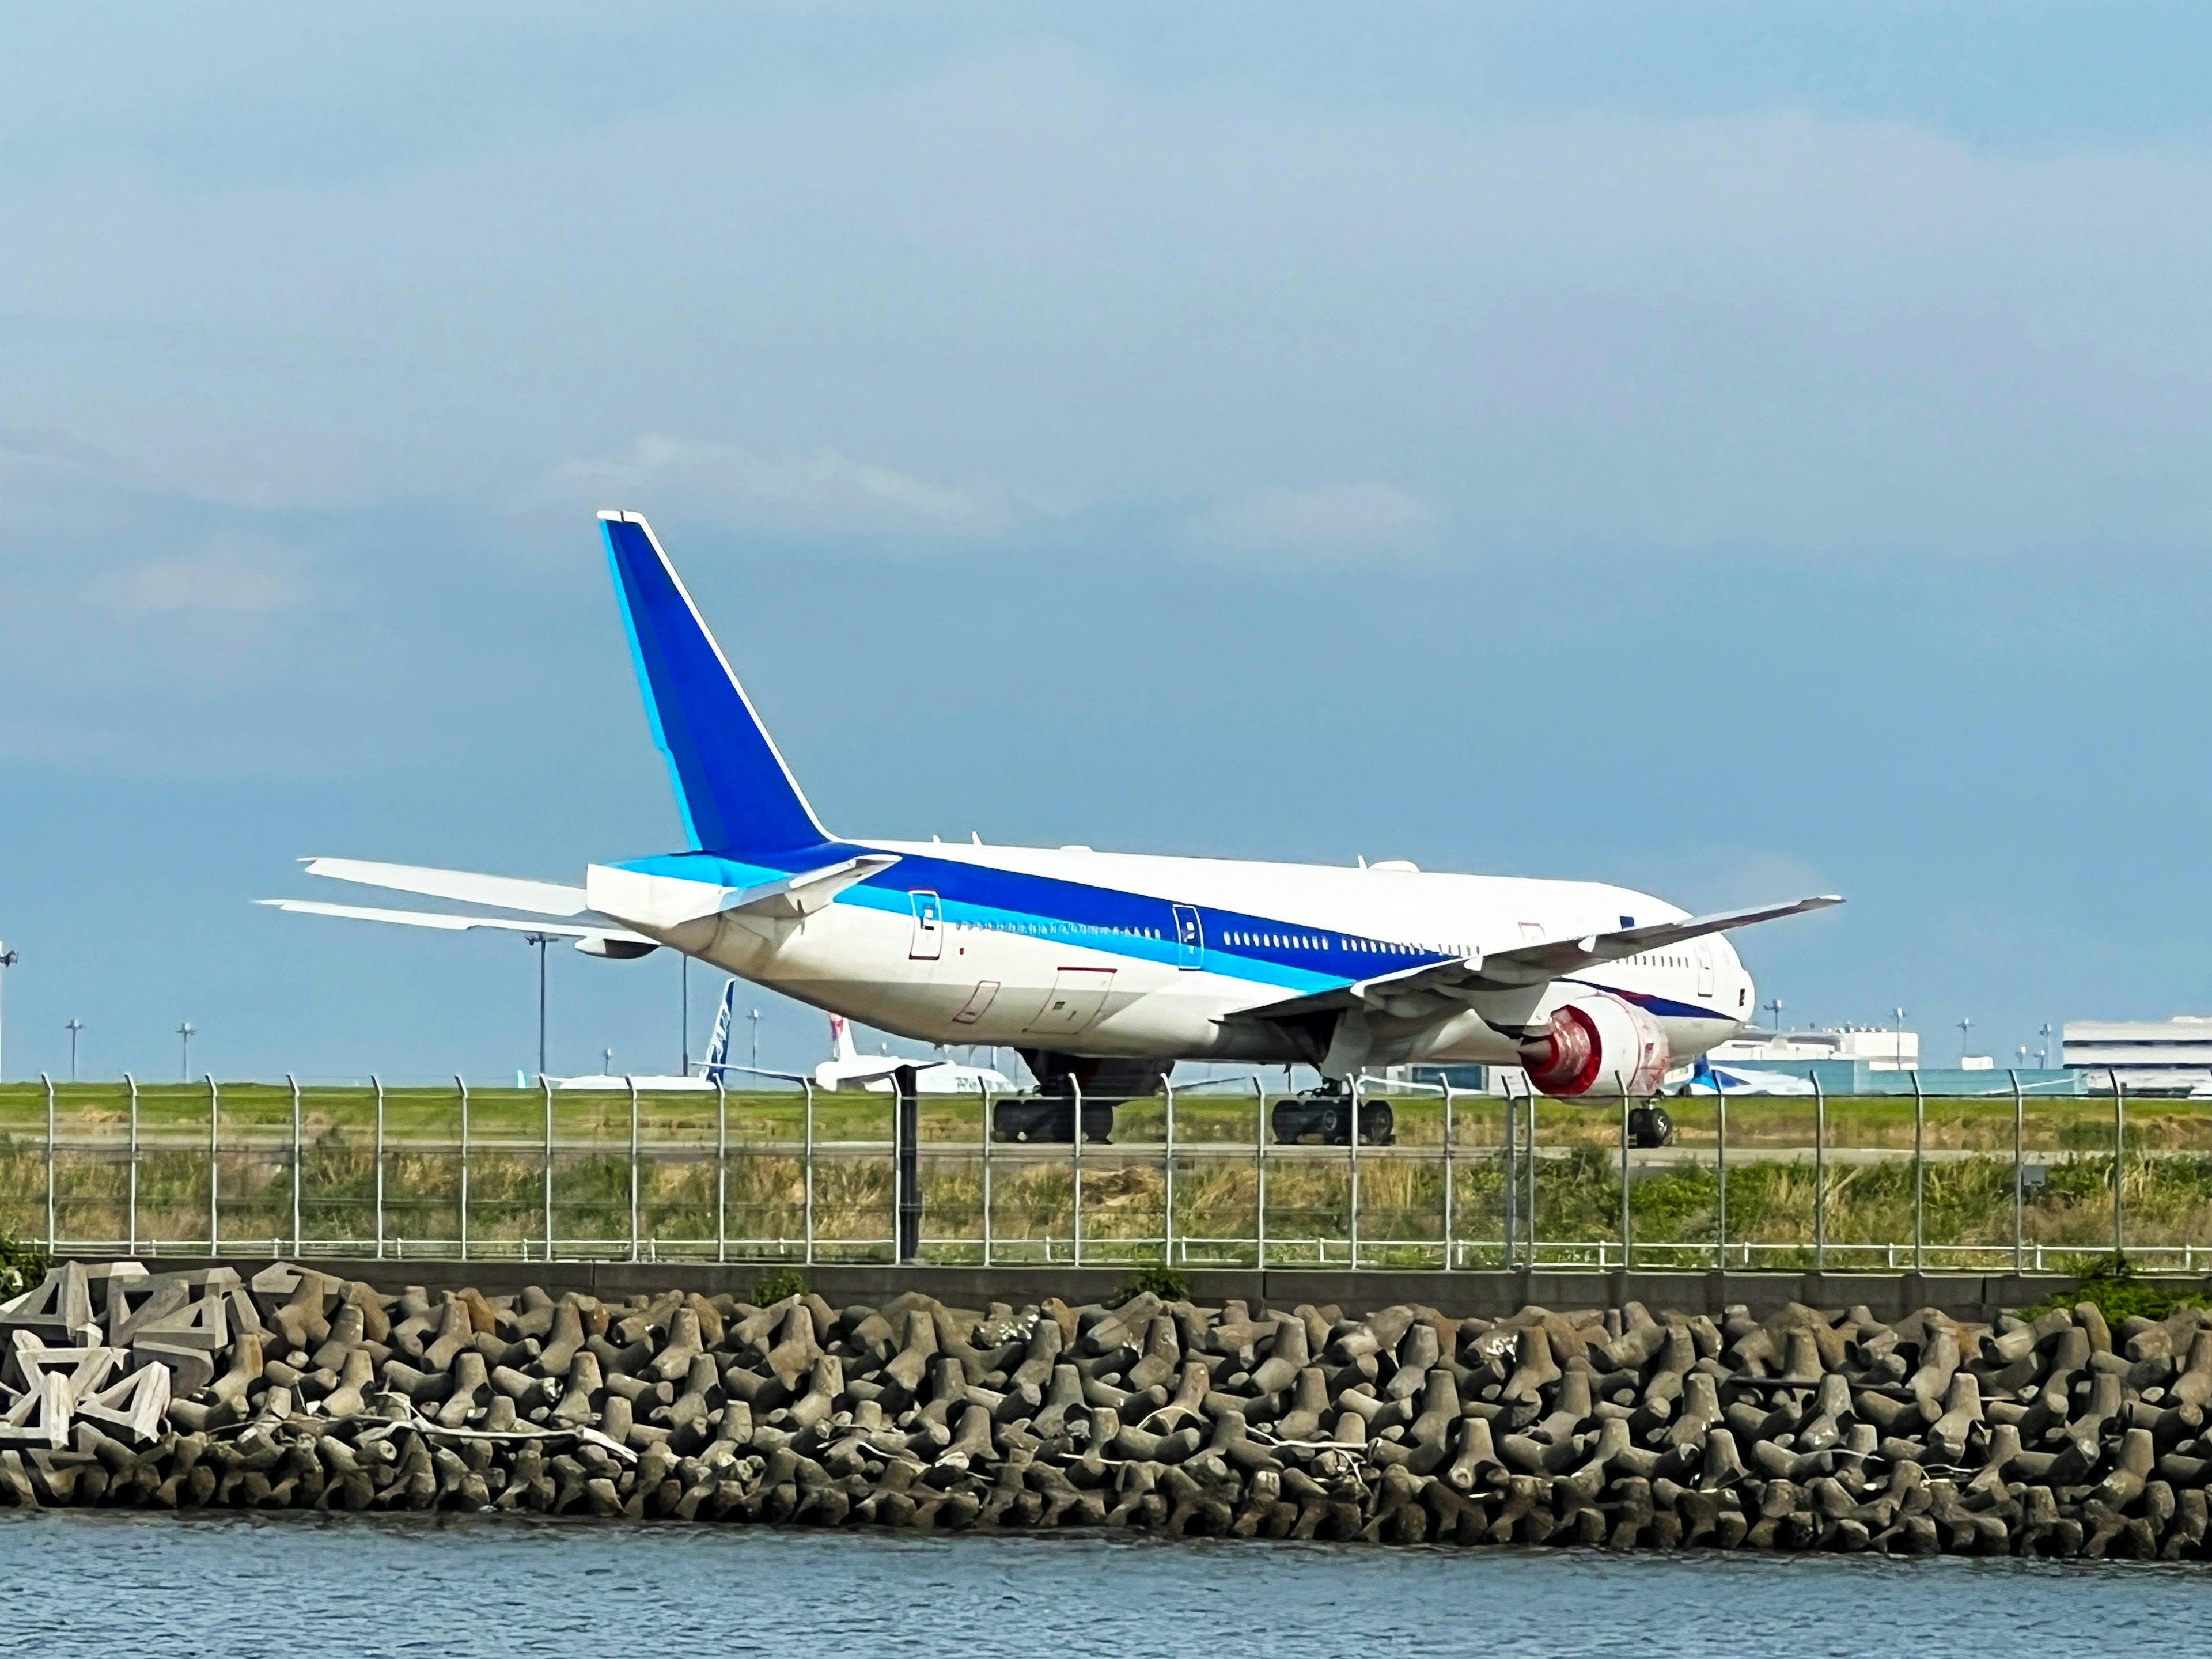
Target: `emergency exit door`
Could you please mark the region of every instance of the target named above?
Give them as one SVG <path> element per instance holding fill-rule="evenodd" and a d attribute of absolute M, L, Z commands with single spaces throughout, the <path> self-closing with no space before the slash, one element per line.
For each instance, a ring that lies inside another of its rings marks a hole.
<path fill-rule="evenodd" d="M 1178 969 L 1194 970 L 1202 968 L 1204 944 L 1201 918 L 1194 907 L 1176 904 L 1172 907 Z"/>
<path fill-rule="evenodd" d="M 934 891 L 915 890 L 910 893 L 913 919 L 909 957 L 915 960 L 938 960 L 941 955 L 942 930 L 940 897 Z"/>

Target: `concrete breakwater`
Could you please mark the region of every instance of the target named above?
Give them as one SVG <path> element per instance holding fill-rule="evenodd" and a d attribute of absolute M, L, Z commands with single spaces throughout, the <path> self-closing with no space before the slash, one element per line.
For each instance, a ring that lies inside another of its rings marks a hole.
<path fill-rule="evenodd" d="M 1415 1542 L 2199 1558 L 2207 1551 L 2212 1329 L 2197 1310 L 2109 1327 L 2094 1307 L 1962 1324 L 1931 1309 L 1885 1323 L 1864 1308 L 1687 1316 L 1626 1307 L 1460 1319 L 1405 1304 L 1349 1316 L 1336 1307 L 1198 1306 L 1141 1293 L 1118 1304 L 952 1307 L 921 1292 L 841 1310 L 809 1293 L 763 1305 L 678 1291 L 614 1303 L 587 1296 L 378 1288 L 292 1265 L 155 1274 L 131 1263 L 62 1266 L 0 1310 L 0 1502 L 19 1505 L 492 1510 L 687 1520 L 939 1528 L 1133 1527 L 1158 1533 Z"/>

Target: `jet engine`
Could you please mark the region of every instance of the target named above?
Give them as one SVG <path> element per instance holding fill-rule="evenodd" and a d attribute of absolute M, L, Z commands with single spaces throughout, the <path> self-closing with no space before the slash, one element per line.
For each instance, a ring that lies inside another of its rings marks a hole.
<path fill-rule="evenodd" d="M 1586 1098 L 1647 1098 L 1656 1091 L 1671 1058 L 1665 1035 L 1646 1010 L 1618 996 L 1600 993 L 1579 997 L 1553 1010 L 1546 1030 L 1522 1042 L 1521 1057 L 1531 1085 L 1548 1096 Z"/>

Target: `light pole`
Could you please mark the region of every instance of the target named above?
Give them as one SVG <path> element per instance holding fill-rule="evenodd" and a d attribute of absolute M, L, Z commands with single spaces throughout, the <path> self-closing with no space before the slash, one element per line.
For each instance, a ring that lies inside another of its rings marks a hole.
<path fill-rule="evenodd" d="M 64 1023 L 70 1036 L 70 1074 L 71 1082 L 77 1080 L 77 1060 L 78 1035 L 84 1028 L 84 1023 L 73 1017 Z"/>
<path fill-rule="evenodd" d="M 758 1043 L 759 1022 L 761 1018 L 761 1011 L 757 1007 L 751 1010 L 749 1017 L 751 1023 L 751 1063 L 757 1072 L 759 1060 Z"/>
<path fill-rule="evenodd" d="M 20 952 L 6 950 L 3 944 L 0 944 L 0 988 L 4 988 L 5 976 L 4 969 L 13 967 L 20 959 Z M 0 1078 L 4 1078 L 4 1069 L 0 1069 Z"/>
<path fill-rule="evenodd" d="M 189 1083 L 189 1047 L 191 1038 L 196 1033 L 196 1028 L 187 1020 L 181 1023 L 175 1034 L 179 1036 L 181 1042 L 180 1081 Z"/>
<path fill-rule="evenodd" d="M 2039 1052 L 2042 1065 L 2047 1068 L 2049 1063 L 2051 1042 L 2053 1032 L 2053 1027 L 2046 1021 L 2040 1026 L 2039 1034 L 2043 1040 L 2043 1047 Z"/>
<path fill-rule="evenodd" d="M 1772 1031 L 1777 1037 L 1781 1036 L 1781 1017 L 1784 1006 L 1783 1000 L 1777 995 L 1764 1006 L 1772 1014 Z"/>
<path fill-rule="evenodd" d="M 1957 1024 L 1961 1032 L 1961 1041 L 1960 1060 L 1962 1068 L 1967 1055 L 1971 1025 L 1972 1022 L 1970 1018 L 1962 1018 Z"/>
<path fill-rule="evenodd" d="M 550 941 L 550 936 L 539 931 L 523 934 L 525 943 L 537 946 L 539 957 L 538 994 L 538 1073 L 542 1078 L 546 1071 L 546 947 Z"/>
<path fill-rule="evenodd" d="M 1903 1023 L 1905 1012 L 1902 1006 L 1894 1008 L 1895 1022 L 1893 1030 L 1895 1057 L 1893 1069 L 1902 1070 L 1902 1039 L 1904 1033 Z"/>
<path fill-rule="evenodd" d="M 605 1048 L 603 1051 L 603 1068 L 601 1075 L 605 1077 L 611 1077 L 611 1048 Z"/>

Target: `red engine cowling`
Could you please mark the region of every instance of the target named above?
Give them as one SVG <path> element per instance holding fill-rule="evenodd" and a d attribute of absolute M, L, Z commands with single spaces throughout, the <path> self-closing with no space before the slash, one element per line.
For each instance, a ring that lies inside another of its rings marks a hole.
<path fill-rule="evenodd" d="M 1531 1085 L 1547 1095 L 1573 1097 L 1644 1098 L 1656 1092 L 1671 1058 L 1666 1036 L 1647 1011 L 1619 997 L 1601 993 L 1581 997 L 1553 1010 L 1547 1030 L 1521 1043 L 1522 1060 Z"/>

